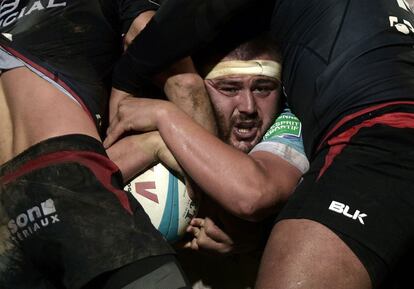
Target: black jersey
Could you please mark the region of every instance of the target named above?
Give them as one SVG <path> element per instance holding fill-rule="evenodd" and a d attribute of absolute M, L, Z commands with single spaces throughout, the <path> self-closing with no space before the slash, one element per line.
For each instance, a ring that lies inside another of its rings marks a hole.
<path fill-rule="evenodd" d="M 395 100 L 414 99 L 414 52 L 412 48 L 414 41 L 414 17 L 404 0 L 273 0 L 274 8 L 270 26 L 273 35 L 280 44 L 284 58 L 283 71 L 283 80 L 291 108 L 303 123 L 303 129 L 305 149 L 308 156 L 312 155 L 322 136 L 336 123 L 345 116 L 373 104 Z M 124 59 L 119 63 L 114 76 L 114 84 L 121 89 L 133 89 L 125 71 L 132 77 L 145 77 L 161 69 L 175 59 L 192 52 L 210 40 L 225 24 L 234 21 L 233 17 L 243 11 L 248 15 L 252 5 L 258 7 L 262 5 L 252 0 L 167 0 L 154 19 L 137 39 Z M 259 16 L 255 14 L 254 17 L 245 17 L 244 21 L 255 27 Z M 263 6 L 262 16 L 267 17 L 268 6 Z M 259 25 L 256 30 L 260 30 L 264 27 Z"/>
<path fill-rule="evenodd" d="M 0 8 L 0 31 L 2 35 L 0 44 L 3 48 L 36 68 L 57 82 L 62 82 L 70 88 L 70 92 L 88 109 L 92 116 L 98 119 L 103 116 L 107 106 L 111 83 L 111 72 L 115 61 L 122 54 L 122 34 L 126 32 L 135 17 L 144 11 L 157 9 L 158 5 L 148 0 L 6 0 L 2 0 Z"/>

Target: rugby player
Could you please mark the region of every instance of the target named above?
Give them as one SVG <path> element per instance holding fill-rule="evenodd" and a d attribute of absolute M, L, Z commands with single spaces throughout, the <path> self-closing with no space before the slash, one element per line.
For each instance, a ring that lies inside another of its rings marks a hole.
<path fill-rule="evenodd" d="M 134 41 L 127 56 L 121 61 L 115 71 L 114 84 L 120 89 L 130 81 L 122 72 L 127 71 L 131 78 L 154 74 L 175 59 L 194 51 L 217 34 L 226 25 L 242 25 L 246 23 L 259 31 L 267 27 L 281 46 L 284 63 L 282 78 L 290 107 L 302 122 L 305 151 L 311 163 L 310 169 L 280 214 L 263 257 L 257 288 L 372 288 L 389 287 L 396 281 L 405 257 L 412 256 L 413 246 L 412 238 L 414 225 L 414 199 L 411 192 L 414 188 L 413 119 L 414 83 L 411 78 L 414 73 L 414 16 L 404 0 L 309 0 L 277 0 L 257 2 L 252 0 L 200 1 L 177 0 L 164 2 L 163 8 Z M 158 44 L 151 51 L 144 47 L 154 41 Z M 254 8 L 260 10 L 257 15 L 251 14 Z M 178 45 L 172 43 L 171 39 L 179 39 Z"/>
<path fill-rule="evenodd" d="M 276 120 L 282 109 L 283 98 L 280 85 L 281 63 L 280 55 L 274 42 L 265 34 L 248 41 L 229 52 L 231 44 L 221 42 L 214 47 L 208 47 L 196 59 L 197 69 L 201 71 L 216 115 L 220 140 L 198 125 L 173 103 L 164 101 L 132 98 L 119 102 L 119 112 L 112 122 L 105 145 L 110 145 L 116 133 L 123 134 L 123 128 L 142 130 L 158 129 L 161 136 L 185 170 L 213 202 L 203 197 L 201 203 L 204 218 L 200 217 L 194 219 L 188 229 L 193 235 L 192 240 L 185 245 L 186 248 L 223 254 L 245 254 L 250 251 L 262 249 L 265 223 L 256 222 L 276 213 L 277 208 L 282 206 L 299 181 L 301 175 L 306 172 L 309 164 L 304 154 L 301 138 L 300 123 L 292 114 L 286 111 Z M 242 263 L 248 259 L 243 256 L 240 262 L 235 262 L 233 258 L 224 258 L 216 259 L 200 254 L 184 254 L 180 256 L 186 272 L 190 279 L 200 278 L 196 284 L 197 287 L 214 282 L 221 288 L 238 288 L 254 284 L 254 278 L 260 253 L 253 258 L 254 254 L 249 255 L 249 264 Z M 128 151 L 128 157 L 124 160 L 122 155 L 111 157 L 119 166 L 126 176 L 130 174 L 126 172 L 131 166 L 131 156 L 134 152 L 133 145 Z M 230 215 L 222 207 L 238 217 Z M 193 262 L 198 262 L 199 266 L 194 266 Z M 214 261 L 219 264 L 211 266 Z M 265 138 L 261 140 L 267 130 Z"/>
<path fill-rule="evenodd" d="M 170 247 L 155 229 L 140 205 L 122 189 L 123 181 L 118 168 L 107 156 L 100 139 L 100 133 L 105 123 L 111 84 L 111 72 L 114 62 L 122 54 L 122 34 L 126 34 L 126 44 L 140 31 L 158 7 L 153 1 L 139 0 L 115 1 L 74 1 L 58 0 L 42 1 L 25 0 L 21 1 L 2 1 L 0 8 L 0 58 L 1 80 L 4 92 L 0 99 L 0 127 L 2 135 L 0 143 L 0 194 L 1 198 L 0 271 L 0 288 L 145 288 L 187 288 L 187 282 Z"/>

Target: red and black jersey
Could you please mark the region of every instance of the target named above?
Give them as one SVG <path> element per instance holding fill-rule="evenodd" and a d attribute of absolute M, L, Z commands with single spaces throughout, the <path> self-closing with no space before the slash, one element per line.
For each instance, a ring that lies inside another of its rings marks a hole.
<path fill-rule="evenodd" d="M 111 73 L 114 63 L 122 53 L 122 34 L 126 32 L 137 15 L 146 10 L 156 10 L 159 6 L 151 0 L 49 0 L 45 1 L 33 0 L 2 0 L 0 8 L 0 30 L 2 34 L 0 45 L 6 50 L 42 72 L 54 81 L 65 84 L 73 95 L 87 108 L 93 117 L 103 116 L 107 107 L 108 100 L 111 84 Z"/>
<path fill-rule="evenodd" d="M 365 107 L 396 100 L 412 100 L 414 96 L 414 51 L 412 47 L 414 43 L 414 16 L 403 0 L 275 0 L 258 2 L 251 0 L 167 0 L 163 4 L 156 16 L 136 39 L 115 70 L 114 85 L 120 89 L 133 91 L 135 83 L 131 80 L 148 76 L 158 71 L 179 57 L 192 53 L 213 39 L 223 27 L 244 25 L 259 31 L 269 28 L 276 40 L 280 43 L 284 59 L 283 68 L 283 80 L 289 103 L 293 111 L 303 123 L 303 130 L 305 149 L 310 158 L 324 134 L 341 119 Z M 263 18 L 270 18 L 268 27 L 263 27 Z M 269 16 L 269 2 L 273 5 L 273 13 Z M 233 37 L 233 33 L 228 33 L 227 38 Z"/>
<path fill-rule="evenodd" d="M 414 72 L 414 28 L 414 16 L 402 0 L 372 0 L 367 1 L 351 0 L 320 0 L 318 1 L 280 1 L 276 4 L 271 24 L 273 35 L 280 40 L 284 56 L 284 64 L 283 79 L 289 102 L 294 112 L 302 121 L 305 146 L 308 156 L 312 155 L 324 135 L 343 118 L 363 109 L 380 103 L 414 99 L 414 82 L 412 77 Z M 366 118 L 369 114 L 360 117 Z"/>

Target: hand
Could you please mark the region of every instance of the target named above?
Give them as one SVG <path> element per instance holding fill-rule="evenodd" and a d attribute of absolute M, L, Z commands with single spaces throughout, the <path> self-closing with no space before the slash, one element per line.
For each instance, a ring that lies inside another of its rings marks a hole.
<path fill-rule="evenodd" d="M 129 132 L 145 132 L 157 130 L 157 126 L 158 116 L 166 110 L 175 108 L 173 104 L 167 101 L 141 98 L 125 97 L 117 104 L 117 112 L 115 113 L 107 130 L 107 136 L 103 144 L 105 148 L 109 148 L 122 134 Z"/>
<path fill-rule="evenodd" d="M 115 88 L 112 88 L 111 94 L 109 102 L 109 120 L 111 121 L 116 115 L 117 114 L 119 105 L 122 100 L 129 97 L 133 97 L 133 95 L 123 91 L 119 90 Z"/>
<path fill-rule="evenodd" d="M 203 218 L 194 218 L 191 222 L 187 228 L 187 232 L 192 234 L 194 238 L 183 246 L 186 248 L 198 251 L 206 251 L 212 253 L 227 254 L 233 251 L 234 247 L 234 242 L 227 234 L 214 224 L 214 223 L 210 218 L 207 217 Z"/>

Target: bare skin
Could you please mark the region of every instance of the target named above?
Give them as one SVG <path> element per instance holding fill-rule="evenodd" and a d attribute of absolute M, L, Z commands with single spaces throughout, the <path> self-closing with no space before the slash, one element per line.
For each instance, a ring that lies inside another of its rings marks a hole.
<path fill-rule="evenodd" d="M 233 214 L 250 221 L 258 221 L 274 212 L 275 205 L 285 201 L 297 183 L 301 172 L 281 158 L 270 153 L 259 151 L 246 155 L 261 138 L 273 121 L 277 110 L 277 100 L 279 99 L 278 82 L 270 77 L 250 75 L 233 75 L 203 82 L 203 87 L 197 78 L 191 78 L 189 74 L 181 74 L 181 82 L 170 81 L 175 93 L 169 93 L 178 101 L 185 96 L 190 96 L 192 88 L 196 95 L 200 94 L 196 88 L 205 92 L 204 82 L 220 124 L 222 141 L 198 125 L 203 121 L 193 122 L 185 108 L 174 105 L 169 102 L 144 99 L 125 98 L 117 104 L 117 111 L 113 116 L 104 145 L 109 150 L 116 139 L 126 131 L 143 132 L 158 130 L 166 144 L 184 169 L 204 191 Z M 257 55 L 257 59 L 274 60 L 271 54 L 264 53 Z M 230 56 L 222 58 L 222 61 L 235 60 Z M 191 64 L 187 63 L 187 68 L 191 69 Z M 125 167 L 120 159 L 121 168 Z M 195 115 L 193 107 L 189 109 Z M 242 169 L 232 169 L 237 167 Z"/>
<path fill-rule="evenodd" d="M 326 227 L 320 224 L 309 220 L 300 219 L 296 220 L 285 220 L 281 221 L 274 227 L 265 249 L 261 263 L 256 289 L 345 289 L 352 288 L 371 289 L 371 284 L 369 276 L 365 268 L 359 260 L 340 238 Z"/>
<path fill-rule="evenodd" d="M 210 132 L 215 135 L 217 134 L 217 129 L 212 106 L 210 102 L 210 99 L 204 86 L 204 80 L 196 73 L 195 69 L 189 59 L 185 59 L 186 67 L 190 67 L 189 69 L 192 73 L 184 73 L 176 74 L 168 78 L 164 86 L 164 90 L 170 100 L 176 104 L 184 111 L 188 114 L 198 123 Z"/>
<path fill-rule="evenodd" d="M 12 128 L 11 119 L 8 107 L 2 86 L 0 86 L 0 131 L 2 132 L 2 136 L 0 139 L 0 164 L 5 162 L 12 157 Z"/>
<path fill-rule="evenodd" d="M 9 70 L 2 73 L 1 78 L 4 94 L 2 97 L 2 112 L 0 115 L 0 121 L 2 124 L 2 139 L 8 140 L 7 143 L 2 142 L 1 153 L 1 159 L 3 163 L 33 145 L 49 138 L 62 135 L 78 133 L 90 136 L 99 140 L 99 135 L 92 120 L 79 104 L 65 95 L 49 83 L 33 73 L 24 67 Z"/>
<path fill-rule="evenodd" d="M 204 81 L 197 73 L 190 58 L 185 58 L 176 63 L 167 71 L 157 76 L 156 81 L 159 85 L 163 87 L 165 93 L 169 100 L 176 104 L 178 106 L 198 123 L 213 134 L 217 135 L 217 129 L 213 111 L 207 91 L 205 90 Z M 116 113 L 122 100 L 128 97 L 146 97 L 144 96 L 133 95 L 123 91 L 113 88 L 112 90 L 110 102 L 110 119 L 112 120 Z"/>
<path fill-rule="evenodd" d="M 280 157 L 262 151 L 254 152 L 249 156 L 239 150 L 235 149 L 216 138 L 196 123 L 185 113 L 170 102 L 159 100 L 128 98 L 122 101 L 118 114 L 118 118 L 114 118 L 108 131 L 108 136 L 104 143 L 105 147 L 110 147 L 115 140 L 126 131 L 153 131 L 157 128 L 170 149 L 174 152 L 177 159 L 186 172 L 192 172 L 191 176 L 210 196 L 232 213 L 244 219 L 257 222 L 272 213 L 276 204 L 283 203 L 290 194 L 300 177 L 300 171 Z M 237 164 L 237 167 L 243 168 L 243 175 L 240 170 L 229 169 L 228 164 Z"/>

